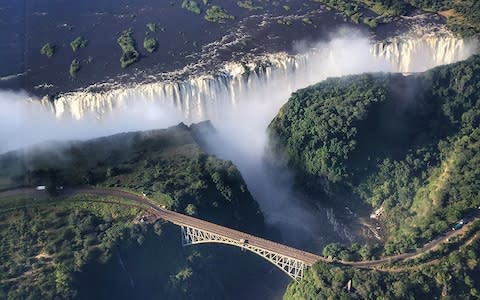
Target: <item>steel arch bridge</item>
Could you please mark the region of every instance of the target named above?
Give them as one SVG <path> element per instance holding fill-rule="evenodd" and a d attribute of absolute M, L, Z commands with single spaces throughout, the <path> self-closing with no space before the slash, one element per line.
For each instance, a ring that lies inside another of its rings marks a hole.
<path fill-rule="evenodd" d="M 284 272 L 294 280 L 298 280 L 302 279 L 306 268 L 310 265 L 302 260 L 277 253 L 268 249 L 250 244 L 248 240 L 244 239 L 234 239 L 190 226 L 184 225 L 180 225 L 181 229 L 182 242 L 182 246 L 206 243 L 220 243 L 235 246 L 252 252 L 264 258 Z"/>

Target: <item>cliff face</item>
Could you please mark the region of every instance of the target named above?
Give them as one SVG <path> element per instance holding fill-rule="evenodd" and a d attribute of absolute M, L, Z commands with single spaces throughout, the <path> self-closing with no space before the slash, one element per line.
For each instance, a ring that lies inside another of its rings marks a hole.
<path fill-rule="evenodd" d="M 367 62 L 355 61 L 354 57 L 339 56 L 339 46 L 348 49 L 351 45 L 350 38 L 330 45 L 319 45 L 303 54 L 289 55 L 282 53 L 263 56 L 252 62 L 226 64 L 218 74 L 201 76 L 182 81 L 145 83 L 128 86 L 107 83 L 95 85 L 83 90 L 59 95 L 53 102 L 45 98 L 42 102 L 44 106 L 58 117 L 81 119 L 88 114 L 93 114 L 100 118 L 116 110 L 127 110 L 137 103 L 157 103 L 162 106 L 179 111 L 189 121 L 198 121 L 218 118 L 226 108 L 233 109 L 249 99 L 256 98 L 259 94 L 268 96 L 272 89 L 281 90 L 286 97 L 293 91 L 332 76 L 346 75 L 341 66 L 345 59 L 352 60 L 349 64 L 374 63 L 383 67 L 361 66 L 352 72 L 380 71 L 414 72 L 422 71 L 435 66 L 451 63 L 468 58 L 475 50 L 475 43 L 465 41 L 439 29 L 429 32 L 424 29 L 414 31 L 385 41 L 373 42 L 362 41 L 360 45 L 356 45 L 359 53 L 354 53 L 358 60 L 364 60 L 362 52 L 371 57 Z"/>
<path fill-rule="evenodd" d="M 315 201 L 324 201 L 329 197 L 320 197 L 326 184 L 333 195 L 343 193 L 346 206 L 355 208 L 355 203 L 361 203 L 377 211 L 375 218 L 381 231 L 387 234 L 386 244 L 372 248 L 353 245 L 346 250 L 334 244 L 324 248 L 324 252 L 347 260 L 358 259 L 367 260 L 415 251 L 452 228 L 453 224 L 464 218 L 472 224 L 464 236 L 439 247 L 438 252 L 423 255 L 418 261 L 388 264 L 384 269 L 401 271 L 388 272 L 329 265 L 318 263 L 311 268 L 301 282 L 291 283 L 285 295 L 285 299 L 327 298 L 364 299 L 376 298 L 397 299 L 425 299 L 440 295 L 458 299 L 468 299 L 476 296 L 480 288 L 479 282 L 469 280 L 478 277 L 478 252 L 480 241 L 477 235 L 479 222 L 474 220 L 479 205 L 478 188 L 480 180 L 480 55 L 464 61 L 410 76 L 399 74 L 368 74 L 330 79 L 296 92 L 271 123 L 269 130 L 275 143 L 272 148 L 288 157 L 288 164 L 297 171 L 297 184 L 310 192 Z M 438 274 L 450 274 L 444 280 Z M 476 261 L 469 266 L 467 261 Z M 353 288 L 346 292 L 347 285 Z"/>
<path fill-rule="evenodd" d="M 274 142 L 273 149 L 288 158 L 288 165 L 297 171 L 297 184 L 306 189 L 313 195 L 325 193 L 325 185 L 335 193 L 341 191 L 350 195 L 344 198 L 348 206 L 358 203 L 366 204 L 376 209 L 382 207 L 385 211 L 383 217 L 388 229 L 389 236 L 384 249 L 385 253 L 404 252 L 419 246 L 423 240 L 430 239 L 480 203 L 473 191 L 478 183 L 478 154 L 473 150 L 478 144 L 480 74 L 479 69 L 480 56 L 475 56 L 467 61 L 433 69 L 427 72 L 409 76 L 398 74 L 368 74 L 330 79 L 302 90 L 295 92 L 270 125 L 269 131 Z"/>

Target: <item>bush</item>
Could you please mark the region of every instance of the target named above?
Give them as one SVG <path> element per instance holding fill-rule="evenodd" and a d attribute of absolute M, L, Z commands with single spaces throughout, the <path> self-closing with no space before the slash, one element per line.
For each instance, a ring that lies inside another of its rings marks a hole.
<path fill-rule="evenodd" d="M 155 51 L 157 48 L 158 44 L 156 39 L 151 37 L 146 37 L 143 44 L 145 49 L 149 52 L 151 53 Z"/>
<path fill-rule="evenodd" d="M 377 19 L 371 18 L 364 18 L 362 22 L 368 26 L 373 29 L 377 27 L 378 25 L 378 24 L 376 20 Z"/>
<path fill-rule="evenodd" d="M 187 10 L 196 14 L 200 14 L 201 12 L 201 10 L 196 1 L 192 0 L 184 0 L 182 3 L 182 8 L 186 9 Z"/>
<path fill-rule="evenodd" d="M 72 49 L 73 52 L 77 52 L 78 50 L 78 49 L 86 47 L 86 46 L 88 42 L 87 40 L 80 36 L 79 36 L 70 43 L 70 45 Z"/>
<path fill-rule="evenodd" d="M 147 25 L 146 25 L 149 31 L 152 32 L 156 32 L 156 25 L 158 24 L 154 23 L 147 23 Z"/>
<path fill-rule="evenodd" d="M 262 10 L 264 8 L 260 6 L 254 6 L 252 1 L 250 0 L 246 0 L 244 1 L 237 1 L 237 5 L 240 7 L 247 9 L 250 11 Z"/>
<path fill-rule="evenodd" d="M 52 43 L 47 43 L 40 49 L 40 53 L 43 55 L 45 55 L 50 58 L 54 55 L 56 50 L 56 46 L 51 44 Z"/>
<path fill-rule="evenodd" d="M 71 65 L 70 63 L 69 73 L 72 78 L 76 78 L 77 76 L 77 74 L 80 69 L 80 64 L 78 60 L 77 59 L 73 59 L 75 60 L 72 60 Z"/>
<path fill-rule="evenodd" d="M 195 205 L 190 203 L 190 205 L 189 203 L 185 209 L 185 213 L 192 216 L 197 214 L 197 209 Z"/>
<path fill-rule="evenodd" d="M 207 8 L 206 14 L 204 17 L 207 21 L 212 22 L 221 23 L 225 23 L 227 19 L 228 20 L 235 19 L 235 17 L 231 15 L 229 15 L 227 11 L 218 6 L 214 5 L 213 6 L 208 9 Z"/>

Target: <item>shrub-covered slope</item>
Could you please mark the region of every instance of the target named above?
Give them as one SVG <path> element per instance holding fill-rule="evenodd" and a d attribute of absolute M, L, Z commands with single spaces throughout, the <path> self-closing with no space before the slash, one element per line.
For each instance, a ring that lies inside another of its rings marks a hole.
<path fill-rule="evenodd" d="M 335 191 L 341 190 L 351 194 L 347 201 L 367 204 L 375 208 L 384 207 L 384 217 L 391 234 L 385 249 L 387 253 L 402 252 L 415 246 L 447 228 L 449 224 L 459 219 L 469 209 L 480 205 L 478 190 L 480 183 L 479 173 L 480 71 L 480 56 L 475 56 L 467 61 L 434 69 L 422 74 L 405 77 L 399 74 L 368 74 L 328 80 L 296 92 L 271 123 L 269 130 L 276 149 L 286 157 L 288 164 L 297 171 L 297 184 L 305 188 L 312 194 L 323 192 L 326 186 Z"/>
<path fill-rule="evenodd" d="M 290 284 L 284 296 L 284 300 L 295 299 L 395 299 L 401 300 L 406 299 L 476 299 L 480 296 L 479 267 L 480 240 L 477 235 L 474 239 L 467 239 L 459 242 L 462 246 L 452 244 L 452 249 L 445 248 L 438 255 L 425 262 L 414 262 L 407 266 L 397 266 L 381 271 L 357 269 L 318 263 L 311 267 L 306 273 L 302 281 L 294 282 Z M 350 292 L 347 288 L 350 280 Z M 475 227 L 478 232 L 479 226 Z"/>
<path fill-rule="evenodd" d="M 263 221 L 259 208 L 249 192 L 244 181 L 236 167 L 230 162 L 220 160 L 202 151 L 195 140 L 189 127 L 182 124 L 168 129 L 118 134 L 113 136 L 81 142 L 48 144 L 0 156 L 0 177 L 4 183 L 3 187 L 19 185 L 46 185 L 52 187 L 63 185 L 69 186 L 92 185 L 121 188 L 139 192 L 147 192 L 150 198 L 178 211 L 201 216 L 203 218 L 237 227 L 249 216 L 252 230 L 257 228 Z"/>
<path fill-rule="evenodd" d="M 127 200 L 83 195 L 66 197 L 60 194 L 57 198 L 31 199 L 27 197 L 2 198 L 0 204 L 0 298 L 17 299 L 114 299 L 129 299 L 138 297 L 144 299 L 219 299 L 227 297 L 226 286 L 239 279 L 230 270 L 235 267 L 240 275 L 244 270 L 241 264 L 250 265 L 251 257 L 243 256 L 232 261 L 230 252 L 221 247 L 181 247 L 179 230 L 176 226 L 159 222 L 151 226 L 137 221 L 143 213 L 138 209 L 122 205 L 95 203 L 90 201 L 105 200 L 128 204 Z M 54 193 L 58 186 L 98 185 L 148 193 L 150 198 L 175 210 L 256 234 L 263 232 L 263 217 L 236 167 L 230 162 L 220 160 L 203 152 L 195 141 L 190 128 L 181 124 L 170 129 L 120 134 L 84 142 L 52 143 L 6 154 L 0 156 L 0 184 L 5 188 L 26 185 L 45 185 Z"/>
<path fill-rule="evenodd" d="M 368 260 L 373 256 L 409 252 L 450 228 L 451 224 L 471 214 L 480 204 L 480 56 L 475 56 L 465 62 L 439 67 L 424 73 L 411 76 L 396 74 L 368 74 L 330 79 L 294 93 L 269 126 L 274 149 L 286 159 L 287 164 L 296 171 L 296 184 L 308 191 L 314 198 L 328 190 L 329 196 L 341 193 L 348 206 L 356 207 L 360 204 L 373 210 L 382 208 L 383 212 L 379 217 L 386 225 L 388 236 L 384 246 L 368 255 L 357 255 L 349 250 L 338 249 L 343 259 L 352 259 L 356 255 Z M 463 248 L 441 256 L 430 265 L 391 274 L 319 265 L 311 270 L 304 281 L 291 285 L 286 294 L 286 299 L 335 299 L 339 298 L 386 299 L 419 299 L 444 295 L 459 299 L 476 299 L 478 295 L 478 235 Z M 354 291 L 346 294 L 345 287 L 349 279 L 353 280 Z M 328 251 L 334 253 L 337 246 L 329 246 Z M 365 254 L 369 249 L 361 247 Z"/>

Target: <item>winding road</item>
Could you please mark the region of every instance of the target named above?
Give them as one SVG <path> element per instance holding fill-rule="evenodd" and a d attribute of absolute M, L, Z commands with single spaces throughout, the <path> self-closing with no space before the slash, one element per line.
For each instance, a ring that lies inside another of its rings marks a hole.
<path fill-rule="evenodd" d="M 62 196 L 70 196 L 83 194 L 116 197 L 130 200 L 136 204 L 143 207 L 149 211 L 159 219 L 162 219 L 181 226 L 186 226 L 198 228 L 206 231 L 236 240 L 246 240 L 251 245 L 265 249 L 283 255 L 300 260 L 309 265 L 311 265 L 318 261 L 322 261 L 326 263 L 336 263 L 358 268 L 374 268 L 383 264 L 401 261 L 420 255 L 429 251 L 453 237 L 462 234 L 468 226 L 464 226 L 461 230 L 450 231 L 426 244 L 421 248 L 413 252 L 382 258 L 377 260 L 363 261 L 348 261 L 334 260 L 291 247 L 236 230 L 222 226 L 196 218 L 172 211 L 161 207 L 143 196 L 130 192 L 115 189 L 86 187 L 62 190 L 59 195 Z M 0 192 L 0 198 L 17 196 L 50 197 L 46 191 L 39 191 L 34 188 L 18 188 Z M 473 218 L 478 219 L 480 215 L 478 210 Z"/>

